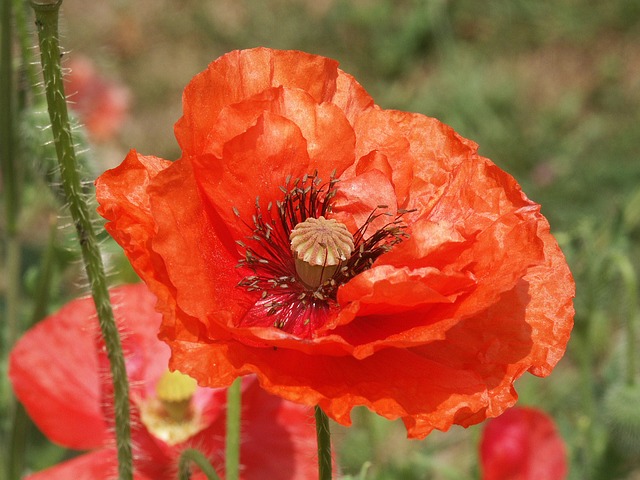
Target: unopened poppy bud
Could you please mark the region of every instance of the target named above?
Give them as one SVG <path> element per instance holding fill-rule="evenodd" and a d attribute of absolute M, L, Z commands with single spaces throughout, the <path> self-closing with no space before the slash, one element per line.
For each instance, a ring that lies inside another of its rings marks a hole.
<path fill-rule="evenodd" d="M 290 235 L 291 249 L 294 254 L 296 270 L 301 280 L 309 287 L 316 288 L 332 277 L 341 263 L 350 258 L 354 248 L 354 242 L 353 237 L 345 225 L 333 219 L 327 219 L 321 216 L 317 218 L 308 218 L 295 226 Z"/>

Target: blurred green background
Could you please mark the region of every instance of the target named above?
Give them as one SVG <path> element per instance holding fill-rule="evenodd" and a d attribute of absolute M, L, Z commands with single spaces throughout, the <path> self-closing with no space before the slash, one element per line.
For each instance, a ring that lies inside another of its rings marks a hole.
<path fill-rule="evenodd" d="M 128 87 L 131 101 L 128 118 L 116 136 L 91 146 L 84 156 L 90 177 L 121 161 L 129 148 L 165 158 L 181 156 L 171 128 L 181 114 L 181 92 L 188 81 L 211 61 L 227 51 L 256 46 L 302 50 L 335 58 L 344 70 L 356 77 L 382 107 L 418 112 L 438 118 L 480 145 L 480 152 L 516 177 L 529 197 L 540 204 L 568 258 L 577 282 L 576 325 L 566 357 L 547 380 L 526 376 L 516 383 L 522 405 L 534 405 L 552 414 L 569 448 L 571 479 L 640 479 L 640 388 L 638 384 L 638 292 L 640 220 L 640 1 L 540 0 L 356 0 L 257 0 L 151 0 L 96 2 L 65 0 L 62 7 L 61 40 L 70 55 L 88 56 L 105 76 Z M 333 425 L 342 470 L 356 476 L 365 462 L 372 462 L 366 479 L 478 479 L 477 445 L 482 426 L 434 433 L 421 442 L 406 440 L 403 426 L 357 410 L 352 430 Z M 49 216 L 58 210 L 38 193 L 38 182 L 28 175 L 22 217 L 23 274 L 27 313 L 35 286 L 38 260 L 45 249 Z M 73 234 L 59 233 L 55 279 L 51 290 L 52 308 L 77 294 L 78 266 L 73 263 Z M 70 453 L 49 444 L 33 429 L 29 430 L 28 465 L 38 469 L 58 461 Z M 115 259 L 115 277 L 129 278 L 125 260 Z M 107 242 L 107 249 L 118 256 L 118 248 Z"/>

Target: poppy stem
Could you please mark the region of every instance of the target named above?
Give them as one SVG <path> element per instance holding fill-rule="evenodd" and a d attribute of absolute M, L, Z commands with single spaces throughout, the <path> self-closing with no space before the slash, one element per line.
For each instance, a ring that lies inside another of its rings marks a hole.
<path fill-rule="evenodd" d="M 225 462 L 225 476 L 226 480 L 239 480 L 240 446 L 241 413 L 242 379 L 237 378 L 227 390 L 227 414 L 226 437 Z"/>
<path fill-rule="evenodd" d="M 16 156 L 15 102 L 13 56 L 13 19 L 12 2 L 6 1 L 0 5 L 0 168 L 2 172 L 6 237 L 5 262 L 4 276 L 6 284 L 4 315 L 4 331 L 0 333 L 0 346 L 4 352 L 8 352 L 20 333 L 21 260 L 22 250 L 18 232 L 18 216 L 20 208 L 20 183 L 19 166 Z M 21 419 L 22 406 L 11 395 L 7 398 L 6 411 L 11 420 L 9 442 L 5 444 L 4 428 L 0 432 L 2 436 L 0 458 L 0 478 L 18 478 L 23 458 L 19 446 L 24 443 Z M 6 391 L 8 386 L 3 377 L 0 381 L 0 391 Z M 3 365 L 6 359 L 4 353 L 0 359 Z"/>
<path fill-rule="evenodd" d="M 221 480 L 214 468 L 209 462 L 207 458 L 199 451 L 195 449 L 186 449 L 181 452 L 179 463 L 179 480 L 189 480 L 191 476 L 190 466 L 190 462 L 195 463 L 208 480 Z"/>
<path fill-rule="evenodd" d="M 61 55 L 58 37 L 58 20 L 59 10 L 62 0 L 31 0 L 31 5 L 35 12 L 46 95 L 52 132 L 65 194 L 77 233 L 88 278 L 108 356 L 114 384 L 114 402 L 116 443 L 118 459 L 119 480 L 131 480 L 133 476 L 131 441 L 129 417 L 129 390 L 122 348 L 108 293 L 106 278 L 96 236 L 92 225 L 88 207 L 83 194 L 68 114 L 60 61 Z"/>
<path fill-rule="evenodd" d="M 20 267 L 21 249 L 18 236 L 18 213 L 20 209 L 19 173 L 15 155 L 16 151 L 15 145 L 16 137 L 15 127 L 13 77 L 14 72 L 12 54 L 13 50 L 12 35 L 13 15 L 11 2 L 3 2 L 0 8 L 0 110 L 0 163 L 1 167 L 4 193 L 5 226 L 7 235 L 6 248 L 6 304 L 5 308 L 6 318 L 6 345 L 11 346 L 15 341 L 18 335 L 19 327 Z"/>
<path fill-rule="evenodd" d="M 49 303 L 50 291 L 54 268 L 54 261 L 57 227 L 56 217 L 51 218 L 48 246 L 40 259 L 41 267 L 39 271 L 35 290 L 36 294 L 35 303 L 28 328 L 34 325 L 45 317 Z M 24 407 L 21 403 L 16 402 L 11 416 L 11 433 L 8 450 L 10 452 L 8 463 L 9 479 L 20 478 L 23 471 L 28 434 L 31 427 L 31 423 Z"/>
<path fill-rule="evenodd" d="M 319 406 L 315 406 L 315 412 L 317 443 L 319 476 L 319 480 L 331 480 L 332 476 L 332 465 L 331 446 L 329 420 L 327 416 Z"/>

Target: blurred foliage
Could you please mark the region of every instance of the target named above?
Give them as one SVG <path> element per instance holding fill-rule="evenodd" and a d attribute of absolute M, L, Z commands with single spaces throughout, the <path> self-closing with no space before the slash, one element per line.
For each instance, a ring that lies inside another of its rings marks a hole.
<path fill-rule="evenodd" d="M 517 384 L 522 402 L 550 411 L 566 440 L 571 458 L 570 479 L 606 480 L 640 475 L 640 390 L 638 386 L 638 281 L 640 252 L 640 1 L 593 2 L 588 0 L 489 0 L 483 3 L 470 0 L 223 0 L 215 1 L 123 0 L 89 4 L 81 0 L 64 0 L 63 44 L 72 52 L 90 56 L 98 65 L 130 88 L 134 100 L 130 118 L 119 136 L 105 144 L 93 145 L 86 161 L 88 171 L 98 172 L 121 161 L 129 147 L 170 159 L 181 155 L 170 128 L 180 115 L 180 92 L 192 76 L 225 51 L 259 45 L 304 50 L 338 59 L 343 69 L 357 78 L 382 107 L 414 111 L 437 117 L 480 145 L 480 151 L 515 176 L 531 198 L 540 203 L 569 261 L 577 282 L 576 323 L 568 354 L 548 380 L 525 376 Z M 403 426 L 357 410 L 352 429 L 333 428 L 343 471 L 353 479 L 478 479 L 477 442 L 482 426 L 434 433 L 422 442 L 406 441 Z M 63 208 L 43 136 L 42 107 L 36 104 L 22 110 L 23 209 L 20 214 L 22 326 L 25 330 L 39 294 L 37 284 L 51 221 Z M 83 291 L 71 228 L 56 232 L 49 311 Z M 51 445 L 32 428 L 28 431 L 27 466 L 36 470 L 74 454 Z M 116 282 L 136 278 L 117 247 L 103 235 Z M 10 400 L 0 397 L 1 425 L 6 432 Z M 0 277 L 0 289 L 6 294 L 6 279 Z"/>

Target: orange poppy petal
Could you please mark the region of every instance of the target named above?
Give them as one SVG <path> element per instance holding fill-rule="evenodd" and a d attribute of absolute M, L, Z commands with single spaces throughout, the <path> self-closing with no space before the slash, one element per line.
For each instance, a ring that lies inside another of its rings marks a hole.
<path fill-rule="evenodd" d="M 317 168 L 321 177 L 327 179 L 331 171 L 327 169 L 325 158 L 332 157 L 332 166 L 339 176 L 343 170 L 354 162 L 355 133 L 341 109 L 330 103 L 317 103 L 311 95 L 301 90 L 279 87 L 266 90 L 246 100 L 223 107 L 214 124 L 209 127 L 206 147 L 202 153 L 208 153 L 221 158 L 225 144 L 254 125 L 266 111 L 291 121 L 299 130 L 306 143 L 306 148 L 310 161 L 307 173 L 311 174 Z"/>
<path fill-rule="evenodd" d="M 429 207 L 449 180 L 455 167 L 467 160 L 476 151 L 476 145 L 461 138 L 451 128 L 435 119 L 421 115 L 377 108 L 372 108 L 360 115 L 354 128 L 356 132 L 356 157 L 362 158 L 375 152 L 385 155 L 392 168 L 392 176 L 401 208 L 425 210 Z"/>
<path fill-rule="evenodd" d="M 341 179 L 338 184 L 338 190 L 333 202 L 331 217 L 344 224 L 351 232 L 355 232 L 364 225 L 368 224 L 364 237 L 368 238 L 376 231 L 393 221 L 397 211 L 397 202 L 395 192 L 389 178 L 384 173 L 377 169 L 371 169 L 352 178 Z M 372 214 L 378 215 L 377 219 L 367 222 Z"/>
<path fill-rule="evenodd" d="M 293 401 L 311 405 L 319 404 L 331 418 L 349 427 L 351 409 L 356 405 L 364 405 L 373 411 L 390 419 L 403 418 L 408 427 L 408 435 L 413 438 L 422 438 L 434 429 L 447 430 L 452 424 L 466 421 L 468 425 L 481 421 L 488 410 L 501 411 L 516 402 L 510 383 L 491 388 L 493 396 L 488 394 L 489 387 L 473 367 L 462 369 L 445 366 L 424 356 L 419 349 L 385 349 L 361 361 L 350 357 L 333 357 L 300 354 L 290 350 L 259 349 L 232 343 L 210 345 L 176 341 L 172 346 L 172 365 L 179 365 L 189 374 L 198 374 L 202 383 L 216 385 L 232 380 L 238 375 L 256 372 L 263 388 L 269 392 Z"/>
<path fill-rule="evenodd" d="M 501 294 L 512 289 L 532 265 L 541 263 L 543 244 L 537 237 L 537 207 L 526 204 L 517 191 L 512 194 L 519 201 L 515 204 L 502 199 L 503 191 L 497 188 L 495 167 L 481 162 L 469 162 L 458 168 L 458 173 L 429 215 L 412 223 L 409 228 L 410 238 L 380 257 L 372 269 L 361 274 L 339 289 L 338 300 L 342 306 L 357 302 L 356 306 L 348 308 L 327 325 L 329 329 L 354 321 L 354 315 L 368 317 L 357 321 L 368 326 L 372 323 L 368 316 L 374 314 L 378 320 L 374 323 L 386 327 L 369 329 L 354 325 L 355 334 L 346 327 L 333 331 L 351 342 L 361 339 L 359 355 L 364 355 L 371 350 L 362 346 L 372 341 L 383 347 L 387 342 L 397 347 L 396 336 L 402 338 L 407 346 L 440 338 L 449 327 L 456 324 L 459 319 L 481 311 L 494 303 Z M 463 279 L 454 302 L 435 302 L 444 304 L 424 310 L 424 305 L 431 303 L 424 291 L 418 295 L 416 289 L 423 281 L 443 297 L 449 297 L 447 281 L 457 277 Z M 411 281 L 396 284 L 393 295 L 388 294 L 392 277 L 404 271 L 409 273 Z M 417 311 L 401 322 L 396 322 L 391 317 L 384 319 L 385 312 L 407 312 L 417 307 Z M 464 212 L 458 217 L 440 218 L 449 201 L 457 201 L 456 212 Z M 435 268 L 444 269 L 436 281 L 425 279 L 422 272 L 432 272 Z M 498 198 L 492 201 L 485 192 L 495 191 Z M 459 179 L 472 177 L 473 181 L 456 184 Z M 479 221 L 469 212 L 480 215 Z M 384 265 L 399 267 L 380 269 Z M 399 293 L 404 288 L 407 292 L 404 296 Z M 493 248 L 497 244 L 503 245 L 500 249 Z M 385 335 L 376 339 L 373 335 Z M 403 306 L 394 306 L 394 301 Z"/>
<path fill-rule="evenodd" d="M 184 153 L 191 156 L 205 151 L 207 135 L 223 107 L 251 97 L 269 88 L 281 86 L 305 91 L 318 103 L 334 103 L 341 108 L 349 119 L 354 118 L 358 113 L 372 104 L 371 98 L 351 76 L 345 74 L 338 69 L 338 63 L 333 60 L 297 51 L 280 51 L 262 48 L 230 52 L 209 65 L 208 69 L 195 77 L 186 88 L 183 97 L 183 115 L 174 127 L 176 137 Z"/>
<path fill-rule="evenodd" d="M 170 290 L 166 276 L 166 270 L 163 262 L 151 247 L 151 240 L 155 231 L 155 223 L 151 213 L 148 189 L 151 182 L 159 172 L 170 166 L 171 162 L 157 157 L 140 155 L 132 149 L 121 165 L 105 172 L 96 180 L 96 195 L 99 205 L 97 210 L 107 221 L 105 228 L 118 243 L 122 246 L 134 269 L 157 296 L 161 305 L 172 303 Z"/>
<path fill-rule="evenodd" d="M 316 171 L 318 175 L 324 182 L 328 182 L 334 169 L 344 169 L 348 163 L 353 161 L 349 155 L 340 155 L 339 151 L 346 151 L 340 144 L 348 141 L 353 134 L 349 127 L 344 129 L 346 140 L 333 137 L 336 142 L 336 164 L 325 164 L 310 156 L 309 144 L 296 124 L 282 116 L 268 112 L 263 112 L 254 125 L 249 127 L 246 131 L 225 143 L 220 160 L 209 156 L 200 156 L 192 159 L 194 170 L 201 188 L 224 222 L 233 229 L 235 238 L 241 239 L 251 234 L 251 230 L 244 226 L 243 222 L 252 225 L 252 217 L 256 212 L 256 199 L 259 198 L 261 208 L 266 210 L 270 202 L 275 207 L 277 201 L 281 199 L 283 194 L 281 188 L 285 188 L 288 179 L 292 182 Z M 330 148 L 328 144 L 314 146 L 326 154 Z M 251 192 L 246 195 L 238 195 L 238 192 Z M 318 152 L 313 149 L 312 153 L 317 156 Z"/>
<path fill-rule="evenodd" d="M 226 229 L 218 227 L 209 215 L 210 210 L 205 207 L 194 178 L 191 163 L 186 161 L 176 161 L 156 177 L 149 188 L 151 208 L 156 230 L 152 240 L 152 249 L 163 261 L 167 274 L 167 279 L 175 290 L 174 297 L 177 308 L 186 315 L 181 318 L 190 321 L 187 327 L 193 334 L 210 322 L 222 325 L 231 324 L 247 310 L 255 300 L 244 290 L 236 287 L 242 275 L 236 268 L 237 258 L 233 244 Z M 190 191 L 191 195 L 185 195 L 185 191 Z"/>
<path fill-rule="evenodd" d="M 545 219 L 541 219 L 538 225 L 538 236 L 544 241 L 545 263 L 530 268 L 524 279 L 529 285 L 529 302 L 527 306 L 527 322 L 531 325 L 531 329 L 535 339 L 531 356 L 533 360 L 529 371 L 533 374 L 539 376 L 548 376 L 564 355 L 573 325 L 574 311 L 573 300 L 575 293 L 575 283 L 565 259 L 555 239 L 550 233 L 548 224 Z"/>

